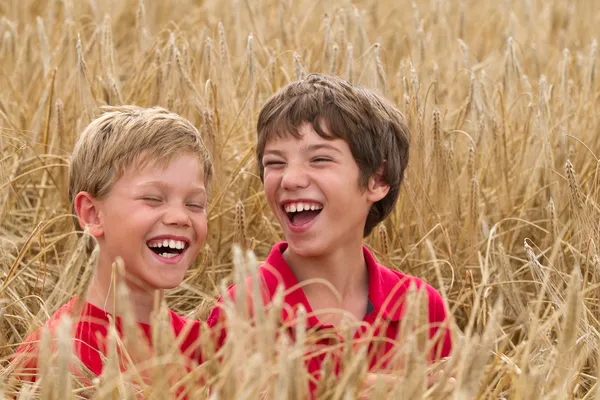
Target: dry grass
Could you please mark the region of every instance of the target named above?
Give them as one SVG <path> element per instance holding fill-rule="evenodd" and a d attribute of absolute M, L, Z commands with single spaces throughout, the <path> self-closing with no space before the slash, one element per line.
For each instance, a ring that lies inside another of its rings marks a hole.
<path fill-rule="evenodd" d="M 204 319 L 223 285 L 254 271 L 257 264 L 240 253 L 235 256 L 238 273 L 233 273 L 232 242 L 237 241 L 263 258 L 281 234 L 267 208 L 253 158 L 254 127 L 259 106 L 279 87 L 310 72 L 328 72 L 377 89 L 396 102 L 406 116 L 412 131 L 412 158 L 396 212 L 367 241 L 379 259 L 394 268 L 422 277 L 442 292 L 451 307 L 456 336 L 454 355 L 442 368 L 458 378 L 453 398 L 600 398 L 598 379 L 600 298 L 600 178 L 599 85 L 596 72 L 600 11 L 594 1 L 542 0 L 491 2 L 470 0 L 394 1 L 214 0 L 140 1 L 8 0 L 0 5 L 0 399 L 16 390 L 8 360 L 27 332 L 41 325 L 68 298 L 84 289 L 95 259 L 85 257 L 85 242 L 74 235 L 66 195 L 67 159 L 78 133 L 96 115 L 99 104 L 162 105 L 190 119 L 201 131 L 216 163 L 207 245 L 181 287 L 168 295 L 170 307 L 191 318 Z M 187 374 L 173 353 L 163 312 L 157 314 L 154 329 L 165 333 L 155 345 L 155 356 L 122 375 L 116 367 L 117 346 L 125 346 L 135 361 L 131 326 L 122 343 L 113 330 L 105 375 L 99 380 L 82 380 L 69 372 L 68 329 L 58 328 L 58 353 L 44 357 L 39 388 L 23 388 L 20 398 L 60 399 L 90 395 L 102 398 L 166 398 L 169 387 L 195 389 L 197 398 L 210 395 L 201 382 L 213 384 L 213 399 L 256 398 L 263 390 L 272 398 L 302 398 L 304 346 L 315 339 L 311 333 L 298 330 L 295 345 L 275 336 L 278 328 L 273 319 L 283 298 L 277 297 L 273 310 L 258 309 L 259 325 L 251 326 L 242 303 L 230 305 L 232 340 L 213 358 L 210 341 L 202 338 L 209 363 Z M 407 333 L 401 349 L 411 369 L 393 388 L 377 383 L 372 397 L 445 398 L 441 387 L 423 387 L 426 368 L 418 351 L 419 332 Z M 345 369 L 339 380 L 324 379 L 318 390 L 322 398 L 353 399 L 364 370 L 364 353 L 345 348 Z M 420 319 L 417 306 L 412 323 Z M 116 291 L 123 300 L 127 291 Z"/>

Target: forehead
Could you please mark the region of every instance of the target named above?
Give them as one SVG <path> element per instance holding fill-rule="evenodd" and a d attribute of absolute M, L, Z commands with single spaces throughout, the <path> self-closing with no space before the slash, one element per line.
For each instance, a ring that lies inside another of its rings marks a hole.
<path fill-rule="evenodd" d="M 322 129 L 323 134 L 328 136 L 320 135 L 313 127 L 311 123 L 304 123 L 295 130 L 286 130 L 271 135 L 266 139 L 264 151 L 265 153 L 271 150 L 289 147 L 296 149 L 305 149 L 309 147 L 314 147 L 318 145 L 322 145 L 326 147 L 342 147 L 347 146 L 345 141 L 330 134 L 326 129 Z"/>
<path fill-rule="evenodd" d="M 192 182 L 200 184 L 204 187 L 204 166 L 200 159 L 193 153 L 188 151 L 177 154 L 167 155 L 160 157 L 153 157 L 152 154 L 143 154 L 132 162 L 129 166 L 124 169 L 122 176 L 131 180 L 142 181 L 150 180 L 155 181 L 161 180 L 169 183 Z"/>

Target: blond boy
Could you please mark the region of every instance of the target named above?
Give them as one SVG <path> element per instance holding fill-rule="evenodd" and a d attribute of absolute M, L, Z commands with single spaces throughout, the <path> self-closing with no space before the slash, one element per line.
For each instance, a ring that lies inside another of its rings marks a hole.
<path fill-rule="evenodd" d="M 69 315 L 73 321 L 73 352 L 94 375 L 102 374 L 102 356 L 107 356 L 106 340 L 110 317 L 115 316 L 114 292 L 116 279 L 120 279 L 126 284 L 137 325 L 150 344 L 151 340 L 150 319 L 156 300 L 161 298 L 166 290 L 177 287 L 199 252 L 207 234 L 207 192 L 212 172 L 212 165 L 207 151 L 196 128 L 187 120 L 162 108 L 143 108 L 132 106 L 104 108 L 105 113 L 91 123 L 81 134 L 72 154 L 69 172 L 69 197 L 75 217 L 75 228 L 85 231 L 97 241 L 99 248 L 98 262 L 86 294 L 82 298 L 74 297 L 56 312 L 45 325 L 53 335 L 61 315 Z M 169 311 L 169 317 L 174 335 L 181 341 L 180 351 L 193 358 L 198 354 L 195 344 L 199 331 L 198 324 Z M 19 366 L 18 372 L 26 379 L 35 380 L 40 333 L 40 328 L 27 338 L 18 350 L 15 359 Z M 113 264 L 118 257 L 123 258 L 125 277 L 114 276 Z M 116 329 L 122 334 L 122 320 L 116 315 Z"/>

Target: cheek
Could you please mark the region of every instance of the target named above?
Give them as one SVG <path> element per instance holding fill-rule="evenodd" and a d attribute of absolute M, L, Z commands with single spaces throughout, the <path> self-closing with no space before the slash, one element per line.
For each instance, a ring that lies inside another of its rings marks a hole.
<path fill-rule="evenodd" d="M 194 229 L 198 243 L 202 243 L 206 240 L 208 230 L 207 223 L 207 217 L 205 213 L 200 215 L 196 215 L 191 218 L 194 222 Z"/>
<path fill-rule="evenodd" d="M 265 194 L 267 198 L 274 197 L 276 191 L 280 184 L 279 184 L 281 179 L 279 175 L 274 172 L 269 173 L 265 174 L 264 179 L 264 183 L 263 183 Z"/>
<path fill-rule="evenodd" d="M 135 229 L 136 223 L 136 219 L 134 214 L 130 214 L 128 219 L 126 218 L 126 214 L 121 211 L 123 210 L 115 207 L 106 207 L 100 216 L 103 231 L 109 233 L 108 237 L 125 235 L 128 230 Z"/>
<path fill-rule="evenodd" d="M 130 213 L 122 217 L 129 219 L 141 230 L 147 230 L 151 228 L 156 222 L 159 218 L 159 213 L 157 210 L 150 207 L 141 207 L 137 209 L 132 209 Z"/>

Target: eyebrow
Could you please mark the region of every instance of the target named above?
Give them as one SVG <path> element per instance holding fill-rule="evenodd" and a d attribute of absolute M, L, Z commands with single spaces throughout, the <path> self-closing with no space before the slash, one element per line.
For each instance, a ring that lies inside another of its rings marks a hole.
<path fill-rule="evenodd" d="M 263 154 L 263 156 L 270 155 L 283 156 L 283 152 L 282 152 L 278 150 L 265 150 Z"/>
<path fill-rule="evenodd" d="M 312 152 L 323 149 L 330 150 L 334 151 L 338 153 L 341 153 L 341 151 L 335 147 L 331 145 L 327 144 L 313 144 L 303 148 L 303 151 L 308 152 Z"/>
<path fill-rule="evenodd" d="M 300 148 L 300 152 L 301 151 L 305 153 L 310 152 L 314 152 L 320 150 L 331 150 L 341 154 L 340 150 L 333 146 L 328 144 L 314 144 L 312 145 L 304 146 Z M 282 156 L 285 154 L 282 151 L 273 149 L 271 150 L 266 150 L 263 154 L 263 156 L 269 155 Z"/>
<path fill-rule="evenodd" d="M 152 186 L 156 186 L 164 189 L 169 187 L 170 185 L 169 184 L 162 181 L 148 181 L 141 183 L 137 186 L 142 188 L 145 187 Z M 205 188 L 197 186 L 198 187 L 192 187 L 191 190 L 194 193 L 206 194 L 207 192 Z"/>

